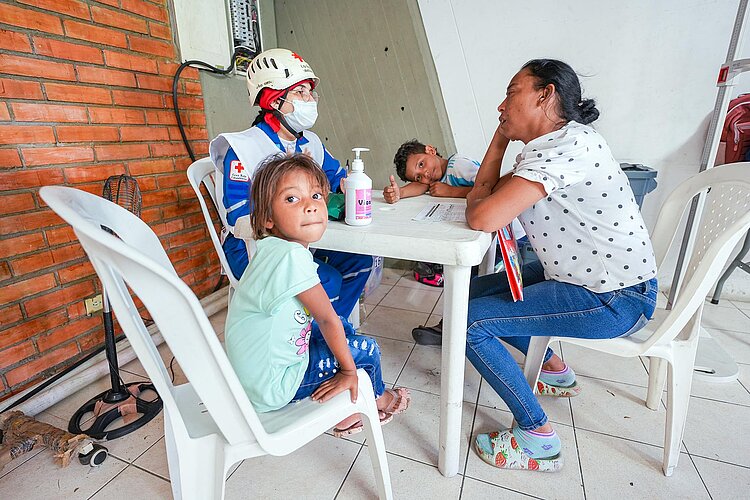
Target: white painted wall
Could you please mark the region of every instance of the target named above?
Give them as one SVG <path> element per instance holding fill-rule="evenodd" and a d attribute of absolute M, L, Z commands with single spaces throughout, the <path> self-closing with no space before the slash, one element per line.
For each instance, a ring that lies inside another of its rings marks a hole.
<path fill-rule="evenodd" d="M 642 214 L 651 228 L 663 199 L 683 179 L 697 172 L 710 116 L 715 102 L 718 70 L 725 59 L 738 5 L 736 0 L 631 0 L 624 2 L 585 0 L 558 2 L 535 0 L 418 0 L 457 149 L 466 155 L 481 158 L 497 124 L 497 106 L 503 98 L 506 84 L 527 60 L 535 58 L 555 58 L 569 63 L 581 76 L 585 97 L 596 98 L 602 116 L 593 124 L 607 139 L 616 158 L 622 161 L 642 163 L 658 170 L 658 189 L 646 197 Z M 509 169 L 522 144 L 512 144 L 505 158 L 504 167 Z M 746 73 L 733 93 L 750 91 L 750 77 Z M 747 27 L 741 57 L 750 57 L 750 31 Z"/>

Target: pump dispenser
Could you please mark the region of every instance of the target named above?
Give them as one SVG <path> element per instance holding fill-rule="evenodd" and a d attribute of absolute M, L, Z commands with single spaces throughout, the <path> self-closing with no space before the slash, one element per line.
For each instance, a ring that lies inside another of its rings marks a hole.
<path fill-rule="evenodd" d="M 354 148 L 351 150 L 355 153 L 355 157 L 352 163 L 352 168 L 344 183 L 345 193 L 345 222 L 350 225 L 357 226 L 369 225 L 372 221 L 372 204 L 371 199 L 372 185 L 372 181 L 364 172 L 364 163 L 360 157 L 360 153 L 364 151 L 369 151 L 369 148 Z"/>

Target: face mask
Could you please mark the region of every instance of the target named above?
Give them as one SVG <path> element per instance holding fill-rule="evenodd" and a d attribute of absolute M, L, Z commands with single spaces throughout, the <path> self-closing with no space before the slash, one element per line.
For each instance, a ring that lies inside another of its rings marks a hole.
<path fill-rule="evenodd" d="M 294 132 L 299 132 L 310 129 L 315 123 L 318 116 L 317 105 L 317 101 L 310 101 L 306 102 L 301 100 L 297 100 L 292 102 L 294 109 L 291 113 L 284 114 L 284 118 L 288 125 L 295 129 Z"/>

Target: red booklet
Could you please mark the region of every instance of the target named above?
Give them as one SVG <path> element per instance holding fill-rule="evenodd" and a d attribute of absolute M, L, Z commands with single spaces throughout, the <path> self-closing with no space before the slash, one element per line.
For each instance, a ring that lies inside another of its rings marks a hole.
<path fill-rule="evenodd" d="M 509 224 L 498 231 L 499 246 L 500 246 L 507 277 L 514 302 L 519 300 L 523 301 L 523 289 L 520 258 L 517 243 L 511 225 Z"/>

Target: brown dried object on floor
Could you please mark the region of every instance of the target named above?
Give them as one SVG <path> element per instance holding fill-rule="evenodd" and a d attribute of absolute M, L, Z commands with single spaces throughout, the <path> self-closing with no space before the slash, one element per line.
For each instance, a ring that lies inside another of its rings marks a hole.
<path fill-rule="evenodd" d="M 19 411 L 11 411 L 0 415 L 0 429 L 2 433 L 2 445 L 0 449 L 0 470 L 13 459 L 33 449 L 36 444 L 41 444 L 54 452 L 55 461 L 62 467 L 68 466 L 73 455 L 90 448 L 94 440 L 83 434 L 75 435 L 49 424 L 35 420 Z"/>

